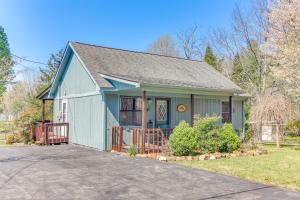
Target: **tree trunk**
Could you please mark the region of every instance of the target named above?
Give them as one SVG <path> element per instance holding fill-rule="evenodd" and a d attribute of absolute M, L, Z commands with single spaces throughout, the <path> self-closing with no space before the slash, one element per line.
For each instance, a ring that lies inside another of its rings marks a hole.
<path fill-rule="evenodd" d="M 280 146 L 279 140 L 280 140 L 279 126 L 279 124 L 276 124 L 276 147 L 279 148 Z"/>

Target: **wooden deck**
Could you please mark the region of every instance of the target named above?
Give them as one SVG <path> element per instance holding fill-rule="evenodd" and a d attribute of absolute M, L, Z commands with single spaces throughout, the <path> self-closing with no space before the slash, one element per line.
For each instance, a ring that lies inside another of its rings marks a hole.
<path fill-rule="evenodd" d="M 56 123 L 48 122 L 46 123 L 40 122 L 35 126 L 33 135 L 35 139 L 36 144 L 47 145 L 55 144 L 68 143 L 69 135 L 69 124 L 67 123 Z"/>

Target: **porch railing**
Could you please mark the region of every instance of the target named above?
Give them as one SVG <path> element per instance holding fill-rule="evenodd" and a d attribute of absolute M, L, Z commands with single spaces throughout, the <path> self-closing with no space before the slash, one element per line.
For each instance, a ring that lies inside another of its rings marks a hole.
<path fill-rule="evenodd" d="M 125 151 L 133 145 L 137 148 L 138 152 L 143 154 L 146 153 L 157 153 L 165 151 L 167 147 L 167 142 L 172 130 L 171 128 L 149 128 L 145 129 L 139 128 L 134 128 L 129 132 L 125 132 L 122 126 L 113 126 L 112 129 L 112 150 L 120 152 Z M 125 138 L 130 138 L 129 140 L 125 141 Z"/>
<path fill-rule="evenodd" d="M 36 143 L 48 145 L 49 144 L 53 144 L 68 143 L 69 137 L 69 124 L 67 123 L 46 123 L 40 122 L 35 126 L 34 130 L 34 134 Z"/>

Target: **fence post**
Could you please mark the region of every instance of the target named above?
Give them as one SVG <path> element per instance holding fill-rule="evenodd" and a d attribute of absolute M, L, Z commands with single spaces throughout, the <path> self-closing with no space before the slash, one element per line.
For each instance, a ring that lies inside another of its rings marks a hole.
<path fill-rule="evenodd" d="M 137 145 L 137 130 L 135 127 L 133 130 L 133 145 Z"/>
<path fill-rule="evenodd" d="M 69 143 L 69 124 L 68 122 L 66 128 L 67 126 L 67 143 Z"/>
<path fill-rule="evenodd" d="M 142 129 L 142 153 L 145 153 L 145 135 L 146 129 Z"/>
<path fill-rule="evenodd" d="M 48 144 L 48 125 L 46 124 L 44 124 L 44 128 L 45 132 L 44 130 L 45 134 L 45 142 L 44 142 L 47 146 Z"/>
<path fill-rule="evenodd" d="M 121 127 L 119 127 L 120 132 L 119 141 L 119 147 L 118 151 L 121 152 L 122 150 L 123 136 L 123 128 Z"/>

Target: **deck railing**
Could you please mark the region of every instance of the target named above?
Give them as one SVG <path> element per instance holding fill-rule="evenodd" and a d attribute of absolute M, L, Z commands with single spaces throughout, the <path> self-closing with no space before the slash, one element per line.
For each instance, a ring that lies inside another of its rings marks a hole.
<path fill-rule="evenodd" d="M 64 143 L 68 143 L 69 133 L 69 124 L 67 123 L 46 123 L 45 125 L 45 129 L 46 145 L 49 144 L 55 144 Z"/>
<path fill-rule="evenodd" d="M 35 141 L 40 144 L 46 144 L 44 145 L 53 144 L 68 143 L 69 135 L 69 124 L 67 123 L 46 123 L 40 122 L 35 126 L 34 131 Z"/>
<path fill-rule="evenodd" d="M 132 131 L 126 132 L 124 131 L 123 127 L 119 126 L 113 126 L 112 129 L 112 150 L 120 152 L 122 151 L 126 151 L 129 147 L 133 145 L 137 148 L 138 152 L 142 154 L 147 153 L 156 153 L 163 152 L 167 147 L 167 142 L 172 130 L 171 128 L 149 128 L 145 129 L 139 128 L 133 128 Z M 125 141 L 124 138 L 130 138 L 130 141 Z M 125 134 L 129 134 L 130 135 L 125 135 Z"/>

